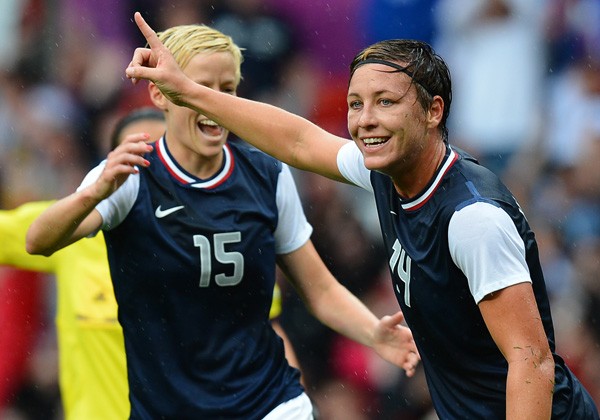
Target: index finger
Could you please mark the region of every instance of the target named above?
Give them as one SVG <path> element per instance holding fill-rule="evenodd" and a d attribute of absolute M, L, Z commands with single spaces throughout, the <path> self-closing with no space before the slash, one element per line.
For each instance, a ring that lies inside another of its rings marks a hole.
<path fill-rule="evenodd" d="M 149 47 L 152 49 L 160 47 L 162 45 L 156 33 L 148 24 L 142 16 L 140 12 L 135 12 L 134 19 L 138 27 L 148 43 Z"/>

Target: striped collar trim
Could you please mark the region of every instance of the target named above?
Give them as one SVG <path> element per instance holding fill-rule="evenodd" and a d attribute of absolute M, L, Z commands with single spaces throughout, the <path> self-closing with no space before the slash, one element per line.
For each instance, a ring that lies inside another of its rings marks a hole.
<path fill-rule="evenodd" d="M 434 180 L 424 193 L 415 199 L 401 204 L 402 209 L 406 211 L 413 211 L 422 207 L 433 195 L 441 183 L 443 178 L 458 158 L 458 154 L 450 148 L 450 151 L 444 162 L 439 169 L 437 174 L 434 179 Z"/>
<path fill-rule="evenodd" d="M 182 184 L 195 188 L 208 189 L 215 188 L 227 180 L 233 171 L 234 165 L 234 159 L 230 147 L 226 142 L 223 146 L 224 158 L 224 164 L 220 171 L 208 180 L 202 180 L 189 174 L 181 168 L 173 159 L 170 154 L 166 145 L 164 135 L 156 144 L 156 150 L 159 158 L 173 178 Z"/>

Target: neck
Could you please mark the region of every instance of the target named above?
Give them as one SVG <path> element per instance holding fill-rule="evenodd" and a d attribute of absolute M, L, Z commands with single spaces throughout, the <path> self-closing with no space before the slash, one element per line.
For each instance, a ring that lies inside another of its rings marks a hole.
<path fill-rule="evenodd" d="M 397 192 L 402 198 L 407 199 L 417 196 L 429 183 L 436 173 L 438 169 L 442 164 L 446 151 L 446 144 L 442 141 L 437 141 L 431 148 L 430 152 L 423 152 L 420 158 L 416 160 L 411 169 L 407 172 L 402 173 L 399 177 L 393 177 L 394 185 Z"/>
<path fill-rule="evenodd" d="M 169 143 L 169 151 L 178 164 L 189 173 L 199 179 L 208 179 L 215 175 L 222 167 L 224 156 L 221 146 L 210 154 L 205 151 L 201 152 L 192 148 L 186 146 L 180 143 L 173 144 Z"/>

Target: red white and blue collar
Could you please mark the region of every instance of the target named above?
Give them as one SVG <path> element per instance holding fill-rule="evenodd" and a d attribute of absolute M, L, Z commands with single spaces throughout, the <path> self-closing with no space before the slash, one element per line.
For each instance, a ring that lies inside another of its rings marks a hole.
<path fill-rule="evenodd" d="M 449 147 L 449 152 L 444 161 L 438 170 L 434 179 L 429 186 L 423 193 L 413 200 L 408 201 L 401 204 L 402 209 L 406 211 L 413 211 L 422 207 L 433 195 L 441 183 L 443 178 L 458 158 L 458 154 Z"/>
<path fill-rule="evenodd" d="M 189 174 L 179 166 L 171 156 L 169 152 L 165 140 L 164 135 L 160 140 L 156 142 L 156 151 L 159 158 L 173 178 L 185 185 L 196 188 L 211 189 L 217 187 L 227 180 L 233 171 L 234 165 L 234 158 L 230 148 L 226 142 L 223 146 L 224 158 L 224 162 L 220 171 L 208 180 L 202 180 Z"/>

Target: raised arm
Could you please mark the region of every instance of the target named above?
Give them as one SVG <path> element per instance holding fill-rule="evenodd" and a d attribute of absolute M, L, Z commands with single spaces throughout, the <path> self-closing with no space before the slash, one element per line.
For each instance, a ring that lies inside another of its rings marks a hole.
<path fill-rule="evenodd" d="M 309 240 L 306 244 L 295 251 L 278 257 L 278 264 L 288 279 L 294 286 L 310 312 L 324 324 L 336 331 L 364 345 L 371 347 L 385 360 L 405 370 L 408 376 L 412 376 L 419 361 L 419 356 L 411 332 L 407 327 L 400 325 L 404 319 L 402 312 L 379 319 L 356 297 L 334 278 Z"/>
<path fill-rule="evenodd" d="M 140 79 L 146 79 L 156 84 L 165 96 L 175 104 L 188 107 L 208 117 L 255 146 L 282 161 L 297 168 L 317 173 L 339 181 L 344 181 L 337 167 L 337 152 L 348 140 L 331 134 L 305 119 L 279 108 L 266 104 L 237 97 L 216 91 L 196 83 L 184 74 L 167 48 L 161 43 L 156 34 L 137 11 L 134 18 L 140 30 L 146 39 L 150 48 L 139 48 L 135 50 L 133 58 L 126 71 L 126 76 L 136 83 Z"/>
<path fill-rule="evenodd" d="M 129 175 L 137 171 L 136 166 L 148 166 L 148 162 L 141 156 L 153 148 L 144 142 L 149 135 L 143 133 L 134 135 L 131 135 L 116 149 L 109 154 L 103 170 L 98 179 L 92 184 L 56 202 L 43 212 L 29 227 L 26 238 L 26 250 L 31 254 L 39 254 L 48 256 L 99 229 L 102 223 L 101 215 L 95 209 L 96 205 L 109 196 L 126 180 Z"/>

